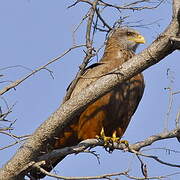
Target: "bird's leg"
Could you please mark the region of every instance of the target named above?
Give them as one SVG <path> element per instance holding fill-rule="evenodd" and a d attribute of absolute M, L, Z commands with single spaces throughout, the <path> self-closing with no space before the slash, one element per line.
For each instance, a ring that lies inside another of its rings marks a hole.
<path fill-rule="evenodd" d="M 104 128 L 102 127 L 100 134 L 100 136 L 96 136 L 96 138 L 101 139 L 104 141 L 105 145 L 106 145 L 113 142 L 119 143 L 120 138 L 118 137 L 116 137 L 116 131 L 113 132 L 112 137 L 106 136 L 105 135 Z"/>
<path fill-rule="evenodd" d="M 98 135 L 95 137 L 104 141 L 104 146 L 105 150 L 109 152 L 110 153 L 114 150 L 108 146 L 111 144 L 112 144 L 112 139 L 111 141 L 112 137 L 109 137 L 105 136 L 104 128 L 102 127 L 100 134 L 101 135 Z"/>
<path fill-rule="evenodd" d="M 116 134 L 116 129 L 113 133 L 112 137 L 112 141 L 118 143 L 118 144 L 122 143 L 126 145 L 127 147 L 129 144 L 130 143 L 126 140 L 120 140 L 120 137 L 117 137 Z"/>
<path fill-rule="evenodd" d="M 119 144 L 122 143 L 126 145 L 128 147 L 129 146 L 129 142 L 126 140 L 121 140 L 120 139 Z"/>
<path fill-rule="evenodd" d="M 129 144 L 127 140 L 120 140 L 120 137 L 117 137 L 116 134 L 117 133 L 116 130 L 113 132 L 112 137 L 105 136 L 104 128 L 102 127 L 100 134 L 100 136 L 95 136 L 99 139 L 102 139 L 104 141 L 104 145 L 105 149 L 109 152 L 112 152 L 114 148 L 113 147 L 114 147 L 114 143 L 118 143 L 118 144 L 122 143 L 126 145 L 127 147 Z M 112 147 L 109 147 L 109 145 L 112 146 Z"/>
<path fill-rule="evenodd" d="M 101 135 L 97 135 L 96 138 L 99 139 L 103 140 L 104 141 L 104 145 L 107 146 L 109 143 L 111 139 L 111 137 L 109 137 L 105 136 L 104 128 L 102 127 L 100 134 Z"/>
<path fill-rule="evenodd" d="M 105 136 L 104 128 L 102 127 L 100 134 L 100 136 L 95 136 L 99 139 L 102 139 L 104 142 L 104 147 L 106 150 L 107 151 L 110 153 L 112 152 L 114 148 L 108 146 L 113 146 L 114 142 L 118 143 L 119 142 L 119 138 L 116 137 L 116 131 L 113 132 L 112 137 Z"/>
<path fill-rule="evenodd" d="M 119 143 L 120 139 L 120 138 L 116 136 L 116 130 L 115 130 L 112 135 L 112 139 L 111 137 L 112 142 L 114 142 Z"/>

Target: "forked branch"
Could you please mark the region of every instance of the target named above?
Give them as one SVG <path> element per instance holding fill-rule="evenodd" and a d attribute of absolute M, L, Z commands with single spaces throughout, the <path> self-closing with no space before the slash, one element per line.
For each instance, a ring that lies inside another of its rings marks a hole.
<path fill-rule="evenodd" d="M 55 137 L 72 121 L 74 116 L 85 108 L 99 97 L 110 91 L 113 87 L 132 77 L 147 68 L 157 63 L 174 51 L 178 49 L 172 42 L 172 38 L 177 38 L 180 31 L 180 16 L 180 0 L 173 0 L 173 16 L 172 20 L 170 24 L 167 28 L 150 46 L 141 53 L 135 56 L 131 59 L 115 70 L 115 74 L 109 74 L 101 78 L 91 85 L 88 88 L 81 92 L 81 94 L 68 100 L 57 109 L 57 111 L 52 114 L 35 132 L 27 141 L 17 152 L 14 156 L 0 171 L 0 177 L 6 177 L 6 179 L 15 179 L 22 178 L 26 174 L 29 169 L 25 169 L 30 162 L 36 161 L 39 156 L 41 151 L 43 151 L 45 145 L 52 142 Z M 139 147 L 133 147 L 138 150 Z M 145 142 L 144 146 L 148 145 Z"/>

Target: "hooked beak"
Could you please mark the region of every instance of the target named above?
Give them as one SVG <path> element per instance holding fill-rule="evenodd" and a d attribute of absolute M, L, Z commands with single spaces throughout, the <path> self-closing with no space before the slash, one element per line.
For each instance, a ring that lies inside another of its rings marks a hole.
<path fill-rule="evenodd" d="M 129 39 L 131 41 L 133 41 L 139 44 L 144 44 L 146 42 L 144 37 L 142 35 L 138 34 L 138 35 L 134 37 Z"/>

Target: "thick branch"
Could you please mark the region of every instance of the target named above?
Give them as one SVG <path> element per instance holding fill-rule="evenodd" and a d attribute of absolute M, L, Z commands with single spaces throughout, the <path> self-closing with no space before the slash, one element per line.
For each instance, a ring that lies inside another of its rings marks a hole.
<path fill-rule="evenodd" d="M 95 101 L 99 97 L 110 91 L 113 87 L 124 81 L 128 79 L 147 68 L 157 63 L 175 50 L 175 48 L 170 38 L 176 37 L 179 32 L 179 18 L 180 4 L 179 0 L 174 0 L 174 7 L 177 10 L 174 10 L 173 19 L 171 23 L 168 27 L 152 44 L 152 45 L 139 54 L 134 57 L 114 71 L 115 73 L 110 74 L 101 78 L 94 83 L 86 89 L 79 95 L 70 99 L 63 104 L 37 129 L 31 138 L 21 147 L 10 161 L 1 169 L 0 173 L 0 177 L 6 177 L 6 179 L 17 179 L 22 173 L 23 168 L 32 161 L 36 161 L 39 156 L 41 151 L 43 151 L 45 145 L 53 140 L 63 129 L 68 123 L 72 121 L 74 116 L 78 113 L 82 111 L 87 105 Z"/>
<path fill-rule="evenodd" d="M 148 138 L 142 141 L 132 144 L 127 147 L 124 143 L 116 144 L 118 143 L 110 144 L 107 146 L 110 148 L 116 149 L 120 150 L 123 150 L 131 152 L 136 151 L 137 153 L 141 149 L 152 144 L 153 143 L 160 140 L 172 138 L 177 138 L 180 134 L 180 128 L 168 132 L 164 132 L 156 135 L 151 136 Z M 98 146 L 104 146 L 104 142 L 102 140 L 98 139 L 88 139 L 79 143 L 78 145 L 70 147 L 66 147 L 61 149 L 54 150 L 51 152 L 41 156 L 38 159 L 38 161 L 48 160 L 59 157 L 63 157 L 70 154 L 82 152 L 86 150 L 88 148 L 90 148 Z"/>
<path fill-rule="evenodd" d="M 39 170 L 47 175 L 54 177 L 56 177 L 62 179 L 97 179 L 101 178 L 99 176 L 87 177 L 66 177 L 52 174 L 46 171 L 39 166 L 38 163 L 44 162 L 47 160 L 48 160 L 59 157 L 63 157 L 67 155 L 75 153 L 76 154 L 81 152 L 85 152 L 87 148 L 93 148 L 97 146 L 104 146 L 104 142 L 100 139 L 88 139 L 79 143 L 78 145 L 55 150 L 40 157 L 38 159 L 39 162 L 32 166 L 38 168 Z M 157 156 L 147 155 L 140 152 L 139 150 L 144 147 L 148 146 L 155 142 L 160 140 L 172 138 L 176 138 L 179 136 L 180 132 L 180 127 L 169 132 L 165 132 L 155 135 L 152 136 L 140 142 L 135 143 L 128 146 L 122 143 L 120 144 L 115 143 L 111 144 L 108 144 L 107 146 L 112 149 L 116 149 L 128 151 L 137 154 L 138 156 L 140 155 L 149 158 L 151 158 L 162 164 L 172 167 L 178 167 L 179 169 L 180 165 L 178 164 L 174 164 L 168 163 L 159 159 Z"/>

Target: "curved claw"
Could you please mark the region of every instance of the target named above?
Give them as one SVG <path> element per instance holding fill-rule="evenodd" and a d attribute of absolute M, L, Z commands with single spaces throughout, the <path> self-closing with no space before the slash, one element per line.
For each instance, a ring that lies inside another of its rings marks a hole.
<path fill-rule="evenodd" d="M 112 137 L 109 137 L 105 136 L 104 128 L 102 128 L 100 134 L 100 136 L 96 136 L 96 138 L 101 139 L 104 141 L 104 145 L 105 149 L 109 152 L 112 152 L 113 150 L 114 143 L 118 143 L 118 144 L 122 143 L 126 145 L 127 146 L 129 146 L 129 144 L 127 140 L 120 140 L 120 138 L 116 136 L 116 131 L 113 132 Z M 111 148 L 107 146 L 109 145 L 113 146 Z"/>
<path fill-rule="evenodd" d="M 128 147 L 129 146 L 129 142 L 126 140 L 120 140 L 119 143 L 123 143 L 124 144 Z"/>

